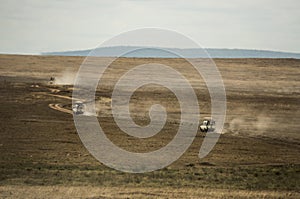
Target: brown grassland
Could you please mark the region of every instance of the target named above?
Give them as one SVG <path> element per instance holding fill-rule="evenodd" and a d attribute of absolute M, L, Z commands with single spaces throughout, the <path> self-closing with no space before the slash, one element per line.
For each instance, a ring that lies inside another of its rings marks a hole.
<path fill-rule="evenodd" d="M 0 120 L 0 198 L 300 198 L 300 120 L 300 60 L 292 59 L 214 59 L 220 71 L 225 85 L 227 98 L 227 111 L 224 129 L 216 146 L 205 158 L 199 160 L 198 153 L 205 134 L 199 131 L 190 148 L 174 163 L 163 169 L 152 172 L 139 174 L 124 173 L 105 166 L 92 157 L 80 141 L 71 114 L 50 108 L 48 104 L 56 104 L 65 109 L 71 108 L 72 85 L 67 85 L 73 81 L 76 73 L 84 58 L 80 57 L 5 55 L 0 55 Z M 189 65 L 183 59 L 122 58 L 113 63 L 103 82 L 103 86 L 99 86 L 96 95 L 99 105 L 99 122 L 109 138 L 117 145 L 129 151 L 142 152 L 155 150 L 167 144 L 174 136 L 178 127 L 179 106 L 175 96 L 169 90 L 153 85 L 139 89 L 132 97 L 130 107 L 134 121 L 142 125 L 149 123 L 148 110 L 152 103 L 162 103 L 169 114 L 163 131 L 150 138 L 138 139 L 121 132 L 116 126 L 110 111 L 110 99 L 114 82 L 131 67 L 139 64 L 157 62 L 169 65 L 184 74 L 191 82 L 197 94 L 201 118 L 210 115 L 210 98 L 203 80 L 195 74 Z M 57 83 L 51 85 L 47 82 L 51 76 L 56 77 Z"/>

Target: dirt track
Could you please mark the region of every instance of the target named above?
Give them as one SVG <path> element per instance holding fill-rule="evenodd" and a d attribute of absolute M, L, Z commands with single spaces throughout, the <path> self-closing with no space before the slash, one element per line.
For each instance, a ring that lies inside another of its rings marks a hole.
<path fill-rule="evenodd" d="M 74 99 L 75 100 L 81 100 L 79 99 L 73 98 L 69 96 L 65 96 L 56 94 L 51 94 L 54 93 L 58 93 L 62 90 L 50 88 L 49 89 L 51 93 L 45 93 L 45 95 L 47 95 L 60 98 L 70 100 Z M 62 107 L 62 105 L 60 104 L 51 104 L 53 103 L 49 104 L 49 107 L 52 109 L 66 113 L 73 114 L 72 110 L 67 109 Z"/>
<path fill-rule="evenodd" d="M 70 110 L 63 108 L 62 108 L 60 104 L 49 104 L 49 107 L 55 110 L 56 110 L 66 113 L 72 114 L 74 113 Z"/>

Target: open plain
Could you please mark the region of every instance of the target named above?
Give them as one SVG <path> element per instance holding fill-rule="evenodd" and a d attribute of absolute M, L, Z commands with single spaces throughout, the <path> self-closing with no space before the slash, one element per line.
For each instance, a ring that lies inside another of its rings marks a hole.
<path fill-rule="evenodd" d="M 120 172 L 103 165 L 90 155 L 81 142 L 75 128 L 71 111 L 72 83 L 84 57 L 38 56 L 14 55 L 0 55 L 0 119 L 0 198 L 149 198 L 300 198 L 300 102 L 300 60 L 294 59 L 214 59 L 224 81 L 227 98 L 227 108 L 226 119 L 223 131 L 217 144 L 207 157 L 199 160 L 198 153 L 205 134 L 199 131 L 191 146 L 178 160 L 166 168 L 149 173 L 133 174 Z M 140 139 L 129 136 L 117 128 L 110 111 L 110 101 L 114 82 L 131 67 L 146 63 L 158 62 L 171 66 L 186 76 L 192 83 L 197 95 L 201 117 L 210 116 L 210 98 L 204 82 L 194 73 L 192 69 L 183 59 L 119 58 L 111 67 L 97 91 L 96 98 L 98 105 L 98 120 L 110 139 L 117 145 L 129 151 L 143 152 L 156 150 L 170 142 L 177 132 L 180 115 L 178 103 L 175 96 L 167 89 L 153 85 L 139 89 L 132 96 L 130 107 L 133 119 L 137 124 L 144 125 L 149 123 L 149 106 L 154 103 L 161 103 L 169 113 L 164 130 L 151 138 Z M 49 84 L 50 77 L 55 77 L 55 84 Z"/>

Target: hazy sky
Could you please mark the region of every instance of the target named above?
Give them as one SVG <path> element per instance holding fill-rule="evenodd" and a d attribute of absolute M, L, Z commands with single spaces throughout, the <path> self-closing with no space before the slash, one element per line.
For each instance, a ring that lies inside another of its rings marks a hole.
<path fill-rule="evenodd" d="M 161 0 L 126 0 L 122 1 L 80 0 L 0 0 L 1 4 L 0 11 L 0 53 L 33 53 L 94 48 L 104 41 L 120 33 L 138 28 L 149 27 L 165 28 L 179 32 L 190 37 L 204 47 L 209 48 L 235 48 L 276 50 L 294 52 L 300 52 L 300 0 L 193 0 L 189 1 Z"/>

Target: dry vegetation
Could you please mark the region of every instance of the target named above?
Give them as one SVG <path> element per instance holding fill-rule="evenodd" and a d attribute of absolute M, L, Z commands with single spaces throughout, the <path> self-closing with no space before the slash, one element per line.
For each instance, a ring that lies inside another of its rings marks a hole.
<path fill-rule="evenodd" d="M 11 198 L 22 198 L 26 195 L 26 198 L 40 198 L 42 193 L 42 198 L 81 198 L 100 199 L 111 198 L 118 199 L 135 198 L 139 199 L 150 198 L 189 198 L 218 199 L 241 198 L 245 199 L 250 198 L 297 198 L 299 194 L 286 191 L 256 191 L 244 190 L 214 189 L 184 188 L 173 188 L 169 187 L 159 188 L 155 188 L 117 187 L 102 187 L 80 186 L 62 187 L 64 186 L 6 186 L 4 187 L 0 187 L 0 191 L 4 197 Z"/>
<path fill-rule="evenodd" d="M 299 123 L 300 109 L 299 99 L 300 93 L 300 61 L 292 59 L 215 59 L 223 78 L 227 94 L 227 114 L 224 133 L 211 153 L 203 159 L 199 160 L 197 155 L 204 135 L 199 132 L 189 150 L 178 160 L 166 168 L 155 172 L 140 174 L 129 174 L 113 170 L 96 161 L 83 146 L 74 127 L 72 115 L 48 108 L 51 103 L 60 104 L 65 108 L 70 108 L 71 100 L 57 96 L 72 96 L 71 86 L 63 85 L 71 82 L 83 59 L 82 57 L 30 56 L 1 55 L 0 60 L 0 120 L 0 197 L 17 198 L 55 197 L 82 198 L 125 198 L 129 197 L 140 198 L 150 197 L 175 198 L 233 198 L 299 198 L 300 184 L 300 163 L 299 159 L 300 145 Z M 148 102 L 162 102 L 174 115 L 169 117 L 164 131 L 149 139 L 136 139 L 121 132 L 115 125 L 108 108 L 112 85 L 108 84 L 98 89 L 97 96 L 99 100 L 100 112 L 99 121 L 112 141 L 127 150 L 144 152 L 157 149 L 170 141 L 176 132 L 177 126 L 177 103 L 173 94 L 164 89 L 143 88 L 132 96 L 132 109 L 137 123 L 146 124 L 149 120 L 147 113 Z M 179 59 L 119 59 L 111 68 L 115 73 L 106 78 L 117 77 L 133 65 L 156 61 L 170 65 L 188 75 L 190 72 L 186 63 Z M 200 82 L 194 85 L 200 104 L 200 110 L 203 116 L 209 115 L 209 97 L 204 84 Z M 47 85 L 50 76 L 57 77 L 58 85 Z M 198 78 L 191 75 L 190 80 Z M 154 94 L 148 90 L 160 92 Z"/>

